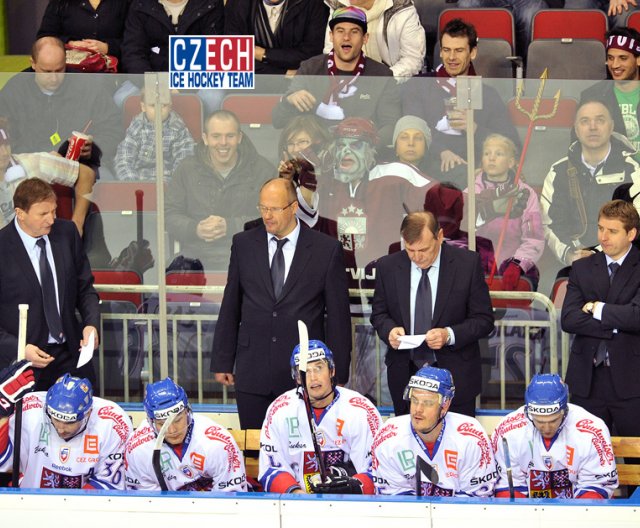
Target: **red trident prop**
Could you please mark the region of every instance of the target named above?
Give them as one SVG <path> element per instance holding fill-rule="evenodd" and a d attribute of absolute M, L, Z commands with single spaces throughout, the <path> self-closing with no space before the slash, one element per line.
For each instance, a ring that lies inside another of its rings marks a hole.
<path fill-rule="evenodd" d="M 550 119 L 556 114 L 559 105 L 561 90 L 557 91 L 553 98 L 553 107 L 550 112 L 540 115 L 539 110 L 543 95 L 545 85 L 548 78 L 548 73 L 546 68 L 540 78 L 540 84 L 536 95 L 533 102 L 531 111 L 526 110 L 521 103 L 524 87 L 523 83 L 519 84 L 516 95 L 515 104 L 517 109 L 529 118 L 529 123 L 525 140 L 520 157 L 514 182 L 516 189 L 520 180 L 525 158 L 533 130 L 536 123 L 542 120 Z M 495 258 L 489 278 L 489 285 L 491 285 L 495 274 L 505 235 L 508 222 L 512 208 L 515 196 L 511 196 L 508 201 L 498 242 L 495 254 Z"/>

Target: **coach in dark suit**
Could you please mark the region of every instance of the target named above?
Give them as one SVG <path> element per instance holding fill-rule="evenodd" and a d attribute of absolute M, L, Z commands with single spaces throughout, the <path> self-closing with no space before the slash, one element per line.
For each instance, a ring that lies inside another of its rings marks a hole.
<path fill-rule="evenodd" d="M 77 228 L 72 222 L 55 218 L 56 196 L 49 184 L 35 178 L 24 180 L 16 189 L 13 200 L 16 212 L 15 220 L 0 230 L 0 253 L 2 257 L 0 268 L 0 369 L 16 359 L 19 323 L 18 304 L 29 304 L 25 358 L 33 363 L 37 379 L 35 390 L 46 390 L 61 375 L 67 372 L 96 381 L 91 364 L 76 369 L 80 346 L 86 342 L 91 332 L 95 332 L 95 346 L 98 347 L 99 299 L 93 285 L 93 277 Z M 76 308 L 81 315 L 82 326 L 76 317 Z M 50 282 L 43 283 L 43 275 L 49 276 Z M 40 260 L 42 251 L 46 257 L 46 264 Z M 44 275 L 41 266 L 46 266 Z M 46 298 L 49 290 L 52 297 Z"/>
<path fill-rule="evenodd" d="M 265 225 L 234 235 L 227 282 L 215 332 L 211 367 L 217 381 L 227 385 L 235 384 L 240 424 L 243 429 L 261 427 L 268 406 L 276 397 L 294 386 L 290 366 L 290 356 L 298 341 L 297 319 L 306 322 L 310 338 L 324 340 L 335 354 L 337 383 L 347 383 L 350 362 L 351 332 L 348 294 L 342 248 L 337 240 L 302 226 L 296 219 L 297 202 L 295 188 L 291 181 L 279 178 L 266 182 L 260 192 L 259 207 Z"/>
<path fill-rule="evenodd" d="M 389 387 L 396 415 L 408 413 L 408 405 L 403 400 L 403 392 L 411 376 L 426 363 L 450 370 L 457 390 L 450 410 L 475 416 L 475 398 L 481 391 L 481 361 L 478 340 L 487 336 L 493 328 L 494 321 L 488 288 L 484 279 L 480 257 L 477 253 L 443 244 L 443 232 L 433 214 L 429 212 L 410 213 L 402 222 L 401 231 L 406 250 L 383 257 L 377 261 L 376 285 L 372 309 L 371 322 L 380 337 L 389 347 L 385 358 Z M 399 350 L 401 335 L 423 334 L 426 338 L 418 348 Z"/>
<path fill-rule="evenodd" d="M 571 401 L 603 419 L 610 429 L 615 426 L 618 436 L 640 436 L 640 385 L 638 378 L 640 371 L 640 252 L 632 243 L 637 236 L 640 220 L 634 205 L 621 200 L 614 200 L 604 204 L 600 210 L 598 220 L 598 240 L 603 251 L 573 262 L 562 310 L 562 330 L 575 334 L 566 375 L 571 394 Z"/>

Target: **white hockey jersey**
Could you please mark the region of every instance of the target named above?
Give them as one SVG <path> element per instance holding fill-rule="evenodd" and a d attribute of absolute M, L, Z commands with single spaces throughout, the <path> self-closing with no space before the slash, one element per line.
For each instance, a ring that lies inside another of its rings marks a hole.
<path fill-rule="evenodd" d="M 492 439 L 498 470 L 497 494 L 507 497 L 509 491 L 502 437 L 507 438 L 514 488 L 518 495 L 531 497 L 562 498 L 579 497 L 593 491 L 603 498 L 610 498 L 618 483 L 616 465 L 609 432 L 604 422 L 581 407 L 569 403 L 569 411 L 565 422 L 552 440 L 548 450 L 542 436 L 524 413 L 524 406 L 506 416 L 495 429 Z"/>
<path fill-rule="evenodd" d="M 224 428 L 206 416 L 194 413 L 192 425 L 188 429 L 180 454 L 165 441 L 160 452 L 160 463 L 168 490 L 199 491 L 246 491 L 246 480 L 244 459 L 232 435 Z M 155 432 L 145 418 L 127 443 L 125 457 L 126 479 L 127 489 L 150 490 L 161 490 L 152 465 L 152 457 L 156 436 Z"/>
<path fill-rule="evenodd" d="M 269 406 L 261 432 L 261 446 L 259 460 L 259 479 L 265 491 L 286 492 L 294 480 L 304 491 L 311 492 L 309 480 L 313 475 L 319 474 L 319 467 L 316 458 L 304 403 L 294 388 L 279 397 Z M 339 466 L 364 476 L 360 479 L 369 481 L 370 494 L 374 490 L 370 480 L 371 445 L 374 436 L 382 422 L 379 412 L 369 400 L 357 392 L 337 386 L 336 396 L 332 403 L 324 409 L 319 417 L 315 417 L 317 430 L 317 438 L 326 467 Z M 365 494 L 368 487 L 365 482 Z"/>
<path fill-rule="evenodd" d="M 492 496 L 497 476 L 493 454 L 488 436 L 480 424 L 476 419 L 449 411 L 444 420 L 444 426 L 430 453 L 425 444 L 415 431 L 411 423 L 410 414 L 389 419 L 377 434 L 372 447 L 372 457 L 373 475 L 378 493 L 385 495 L 416 495 L 416 456 L 420 456 L 437 471 L 438 483 L 431 483 L 426 477 L 422 477 L 422 496 L 472 496 L 485 497 Z"/>
<path fill-rule="evenodd" d="M 20 457 L 20 469 L 22 476 L 20 484 L 21 488 L 68 488 L 124 489 L 124 471 L 123 464 L 124 448 L 133 428 L 128 416 L 116 403 L 96 397 L 93 398 L 93 406 L 85 431 L 67 441 L 60 438 L 44 411 L 46 392 L 35 392 L 23 397 L 23 415 Z M 0 471 L 6 471 L 11 469 L 13 457 L 13 444 L 15 415 L 10 418 L 9 434 L 10 440 L 4 452 L 0 454 Z"/>

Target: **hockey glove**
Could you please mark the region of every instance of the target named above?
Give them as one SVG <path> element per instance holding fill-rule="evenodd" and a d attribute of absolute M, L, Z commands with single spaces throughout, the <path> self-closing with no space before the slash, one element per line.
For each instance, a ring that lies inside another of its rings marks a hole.
<path fill-rule="evenodd" d="M 489 221 L 497 217 L 503 216 L 506 212 L 509 201 L 513 197 L 512 207 L 510 213 L 510 218 L 520 218 L 528 202 L 529 196 L 529 189 L 518 189 L 512 182 L 505 182 L 493 188 L 484 190 L 478 193 L 476 197 L 478 212 L 484 221 Z"/>
<path fill-rule="evenodd" d="M 511 261 L 504 270 L 502 276 L 502 289 L 505 291 L 513 291 L 516 289 L 519 279 L 523 272 L 523 271 L 517 263 L 513 261 Z"/>
<path fill-rule="evenodd" d="M 295 172 L 293 177 L 294 181 L 298 183 L 299 186 L 315 192 L 318 183 L 315 172 L 315 169 L 312 163 L 305 159 L 300 158 L 295 160 L 290 160 L 294 167 Z"/>
<path fill-rule="evenodd" d="M 13 412 L 15 403 L 21 399 L 25 394 L 29 392 L 35 383 L 33 370 L 30 369 L 31 363 L 26 360 L 21 360 L 0 371 L 0 418 L 10 416 Z"/>
<path fill-rule="evenodd" d="M 312 492 L 316 494 L 363 494 L 362 483 L 357 479 L 352 477 L 329 475 L 327 477 L 327 481 L 322 483 L 319 474 L 316 479 L 311 480 L 310 484 Z"/>

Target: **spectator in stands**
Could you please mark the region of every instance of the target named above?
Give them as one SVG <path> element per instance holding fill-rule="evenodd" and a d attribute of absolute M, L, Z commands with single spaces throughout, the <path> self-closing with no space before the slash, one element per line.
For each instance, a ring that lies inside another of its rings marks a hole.
<path fill-rule="evenodd" d="M 140 102 L 141 112 L 134 117 L 126 132 L 125 138 L 118 147 L 115 162 L 116 178 L 125 181 L 133 181 L 156 180 L 155 121 L 156 106 L 155 102 L 150 103 L 146 98 L 142 89 Z M 193 153 L 194 143 L 192 136 L 181 117 L 172 110 L 172 105 L 170 101 L 161 105 L 164 179 L 166 183 L 170 180 L 176 168 L 183 159 Z"/>
<path fill-rule="evenodd" d="M 100 166 L 102 155 L 110 165 L 121 137 L 121 118 L 110 94 L 101 80 L 108 77 L 76 75 L 65 75 L 66 58 L 64 44 L 56 37 L 41 37 L 32 46 L 31 67 L 36 74 L 20 75 L 11 78 L 0 92 L 0 114 L 8 118 L 12 126 L 12 144 L 14 152 L 47 152 L 55 149 L 66 154 L 66 140 L 71 137 L 73 131 L 81 131 L 87 127 L 95 142 L 89 140 L 81 152 L 80 161 L 95 169 Z"/>
<path fill-rule="evenodd" d="M 45 12 L 36 37 L 53 36 L 58 38 L 66 44 L 89 49 L 95 52 L 111 55 L 121 59 L 121 48 L 127 11 L 131 0 L 92 0 L 88 2 L 84 0 L 50 0 Z"/>
<path fill-rule="evenodd" d="M 430 188 L 425 195 L 424 204 L 424 210 L 432 213 L 438 221 L 443 233 L 445 244 L 469 250 L 469 241 L 468 232 L 461 229 L 464 207 L 464 194 L 453 184 L 445 182 L 437 183 Z M 484 274 L 488 275 L 492 269 L 495 261 L 494 248 L 491 240 L 476 234 L 476 250 L 481 258 Z"/>
<path fill-rule="evenodd" d="M 228 0 L 225 7 L 225 35 L 254 35 L 255 39 L 254 59 L 256 73 L 277 75 L 294 74 L 302 61 L 322 53 L 324 30 L 328 16 L 328 10 L 321 0 Z"/>
<path fill-rule="evenodd" d="M 466 137 L 466 111 L 454 109 L 457 92 L 456 77 L 460 75 L 476 75 L 472 62 L 478 53 L 477 42 L 477 34 L 474 26 L 459 19 L 453 19 L 445 26 L 440 37 L 440 56 L 443 63 L 436 68 L 436 79 L 428 82 L 423 78 L 414 79 L 407 84 L 403 97 L 403 113 L 421 117 L 428 123 L 433 132 L 433 142 L 430 149 L 428 174 L 441 181 L 451 181 L 461 188 L 466 185 L 467 142 Z M 474 111 L 475 145 L 475 159 L 480 160 L 482 145 L 487 136 L 492 133 L 499 133 L 510 138 L 518 147 L 520 143 L 518 135 L 510 119 L 505 105 L 497 91 L 491 86 L 483 85 L 482 94 L 482 110 Z"/>
<path fill-rule="evenodd" d="M 603 80 L 584 90 L 581 94 L 581 101 L 592 100 L 600 100 L 607 106 L 612 116 L 615 130 L 626 135 L 637 151 L 640 146 L 640 122 L 638 110 L 640 103 L 640 84 L 636 81 L 640 80 L 640 33 L 632 28 L 623 27 L 609 31 L 607 36 L 606 55 L 606 62 L 609 75 L 614 82 L 610 80 Z"/>
<path fill-rule="evenodd" d="M 147 385 L 143 403 L 146 416 L 129 440 L 126 447 L 126 488 L 137 490 L 161 490 L 152 460 L 156 441 L 162 427 L 170 416 L 175 415 L 173 422 L 169 425 L 160 448 L 161 474 L 167 489 L 173 491 L 208 491 L 237 492 L 246 491 L 246 478 L 243 457 L 231 433 L 203 413 L 193 413 L 184 389 L 169 377 Z M 183 466 L 183 461 L 188 461 L 188 466 Z"/>
<path fill-rule="evenodd" d="M 422 119 L 418 117 L 410 115 L 405 115 L 397 121 L 394 129 L 392 146 L 395 150 L 396 157 L 400 162 L 411 164 L 426 174 L 426 164 L 427 154 L 432 141 L 432 136 L 431 131 L 426 122 Z"/>
<path fill-rule="evenodd" d="M 615 459 L 608 428 L 603 421 L 578 405 L 568 403 L 569 390 L 558 374 L 536 374 L 525 391 L 525 404 L 502 419 L 491 436 L 498 474 L 495 491 L 497 497 L 509 497 L 511 492 L 517 498 L 563 498 L 610 499 L 618 483 Z M 508 480 L 507 471 L 511 472 L 512 484 Z"/>
<path fill-rule="evenodd" d="M 637 271 L 640 260 L 640 251 L 631 244 L 637 236 L 640 225 L 640 218 L 634 206 L 622 200 L 605 202 L 598 213 L 598 240 L 604 251 L 575 262 L 572 268 L 562 309 L 562 330 L 576 335 L 572 345 L 566 376 L 572 401 L 603 420 L 609 429 L 621 436 L 640 436 L 640 385 L 637 380 L 640 369 L 640 328 L 637 321 L 638 299 L 640 292 L 640 275 Z"/>
<path fill-rule="evenodd" d="M 526 57 L 527 53 L 527 49 L 532 37 L 532 26 L 533 18 L 538 11 L 542 9 L 548 9 L 549 6 L 545 0 L 457 0 L 457 7 L 465 9 L 482 8 L 505 8 L 510 10 L 513 14 L 515 26 L 516 46 L 516 54 L 522 57 Z"/>
<path fill-rule="evenodd" d="M 502 259 L 497 272 L 503 277 L 502 285 L 504 290 L 514 290 L 520 277 L 524 276 L 530 280 L 535 290 L 539 280 L 539 271 L 536 264 L 542 255 L 545 243 L 539 200 L 535 191 L 521 179 L 515 185 L 516 148 L 514 143 L 507 137 L 497 134 L 490 134 L 483 144 L 482 169 L 476 177 L 475 190 L 478 217 L 477 234 L 490 239 L 495 245 L 504 231 L 503 245 L 497 258 Z M 510 199 L 512 204 L 508 222 L 503 221 Z"/>
<path fill-rule="evenodd" d="M 18 154 L 12 155 L 9 130 L 9 124 L 6 118 L 0 117 L 0 227 L 3 227 L 15 218 L 15 210 L 13 202 L 13 195 L 18 184 L 26 178 L 38 178 L 52 184 L 58 184 L 70 187 L 75 187 L 75 204 L 72 219 L 81 235 L 90 204 L 88 197 L 91 195 L 95 181 L 95 172 L 89 167 L 76 161 L 65 158 L 56 153 L 43 152 Z"/>
<path fill-rule="evenodd" d="M 223 34 L 224 10 L 223 0 L 133 0 L 126 21 L 122 56 L 124 69 L 127 73 L 162 72 L 169 70 L 169 35 L 216 35 Z"/>
<path fill-rule="evenodd" d="M 356 7 L 343 7 L 335 10 L 329 22 L 333 49 L 327 54 L 319 55 L 302 62 L 301 66 L 293 80 L 287 94 L 273 110 L 273 123 L 276 128 L 283 128 L 289 120 L 299 114 L 312 113 L 323 119 L 326 125 L 335 124 L 347 117 L 360 117 L 373 120 L 380 131 L 381 136 L 390 142 L 394 124 L 401 115 L 399 94 L 392 79 L 369 80 L 368 76 L 389 77 L 393 74 L 388 67 L 364 55 L 361 49 L 368 39 L 366 14 Z"/>
<path fill-rule="evenodd" d="M 319 196 L 318 210 L 321 215 L 337 221 L 338 237 L 346 252 L 354 252 L 358 267 L 362 268 L 388 251 L 389 244 L 397 238 L 397 226 L 408 210 L 418 210 L 421 206 L 421 195 L 432 182 L 411 165 L 397 162 L 375 165 L 376 146 L 380 141 L 373 122 L 360 118 L 352 117 L 344 120 L 333 129 L 335 141 L 331 154 L 333 162 L 325 164 L 325 170 L 318 178 L 317 192 Z"/>
<path fill-rule="evenodd" d="M 64 374 L 46 391 L 27 394 L 23 397 L 22 431 L 20 448 L 20 488 L 98 489 L 103 490 L 124 489 L 124 468 L 123 461 L 125 445 L 132 431 L 132 424 L 126 412 L 114 402 L 93 396 L 93 389 L 90 380 Z M 14 405 L 1 398 L 3 404 L 0 408 L 0 471 L 8 471 L 12 466 L 14 451 L 14 430 L 16 418 L 12 413 Z M 20 393 L 33 384 L 33 372 L 25 369 L 31 365 L 24 360 L 0 372 L 0 389 L 7 389 L 7 382 L 13 382 L 10 390 L 15 391 L 18 384 Z"/>
<path fill-rule="evenodd" d="M 181 244 L 181 253 L 188 257 L 200 259 L 207 270 L 225 270 L 227 266 L 232 235 L 242 230 L 245 222 L 255 217 L 255 203 L 247 197 L 257 195 L 262 183 L 277 173 L 275 167 L 259 154 L 249 138 L 242 133 L 237 117 L 231 112 L 221 110 L 214 113 L 206 119 L 202 139 L 203 143 L 196 146 L 194 154 L 184 159 L 176 169 L 167 189 L 165 207 L 168 231 Z"/>
<path fill-rule="evenodd" d="M 633 157 L 636 151 L 625 137 L 614 132 L 614 123 L 608 108 L 603 102 L 586 100 L 579 105 L 576 115 L 574 129 L 578 139 L 571 144 L 567 157 L 553 164 L 544 181 L 541 198 L 543 224 L 548 245 L 561 263 L 569 267 L 576 260 L 593 254 L 598 243 L 595 218 L 601 204 L 609 199 L 617 186 L 622 183 L 640 184 L 640 165 Z"/>
<path fill-rule="evenodd" d="M 279 493 L 317 493 L 374 494 L 374 486 L 371 474 L 371 446 L 382 420 L 378 410 L 367 398 L 352 390 L 337 386 L 335 364 L 332 351 L 320 340 L 309 340 L 308 361 L 306 372 L 306 383 L 303 387 L 299 369 L 301 350 L 300 344 L 295 347 L 291 356 L 291 373 L 298 387 L 285 392 L 270 405 L 263 423 L 260 440 L 259 479 L 265 491 Z M 314 452 L 315 444 L 320 448 L 322 459 L 321 466 Z M 322 482 L 320 467 L 327 469 L 327 480 Z M 309 402 L 309 410 L 305 404 L 305 397 Z M 315 443 L 312 434 L 319 438 Z M 310 419 L 314 421 L 312 432 Z"/>
<path fill-rule="evenodd" d="M 350 5 L 360 9 L 366 14 L 369 33 L 369 40 L 364 43 L 363 50 L 366 56 L 386 65 L 391 69 L 396 80 L 402 82 L 422 71 L 426 52 L 426 41 L 425 32 L 413 1 L 401 0 L 324 0 L 331 10 L 330 17 L 336 9 Z M 327 26 L 324 51 L 328 54 L 332 48 L 331 29 Z"/>

